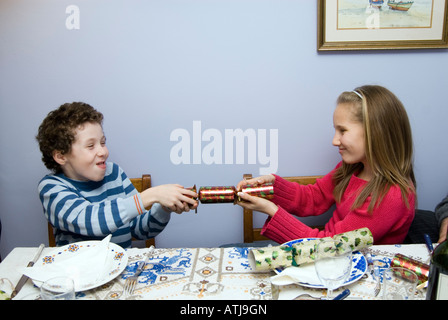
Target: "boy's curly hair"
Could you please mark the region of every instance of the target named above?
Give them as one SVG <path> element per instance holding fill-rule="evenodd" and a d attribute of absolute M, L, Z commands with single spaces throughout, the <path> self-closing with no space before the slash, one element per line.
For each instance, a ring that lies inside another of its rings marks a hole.
<path fill-rule="evenodd" d="M 42 154 L 42 161 L 46 167 L 56 173 L 61 173 L 61 166 L 53 159 L 53 154 L 55 150 L 59 151 L 63 154 L 69 153 L 75 138 L 76 129 L 81 125 L 87 122 L 97 123 L 102 125 L 103 115 L 88 104 L 81 102 L 74 102 L 72 103 L 66 103 L 62 105 L 57 109 L 50 112 L 40 125 L 36 138 L 39 144 L 39 147 Z"/>

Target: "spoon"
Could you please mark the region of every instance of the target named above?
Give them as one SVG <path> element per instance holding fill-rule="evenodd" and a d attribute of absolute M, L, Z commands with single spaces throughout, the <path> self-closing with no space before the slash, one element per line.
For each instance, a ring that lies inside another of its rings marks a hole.
<path fill-rule="evenodd" d="M 323 300 L 323 297 L 314 297 L 309 294 L 305 293 L 307 294 L 302 294 L 294 298 L 293 300 Z"/>
<path fill-rule="evenodd" d="M 314 297 L 309 294 L 305 293 L 306 294 L 302 294 L 294 298 L 293 300 L 323 300 L 326 298 L 322 297 L 318 298 L 319 297 Z M 349 289 L 345 289 L 343 292 L 336 296 L 333 300 L 341 300 L 345 299 L 349 294 L 350 296 L 350 291 Z"/>

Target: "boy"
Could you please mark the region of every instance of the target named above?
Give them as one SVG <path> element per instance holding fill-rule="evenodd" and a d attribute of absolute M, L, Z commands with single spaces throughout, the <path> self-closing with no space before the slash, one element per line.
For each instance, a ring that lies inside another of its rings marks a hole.
<path fill-rule="evenodd" d="M 49 113 L 40 126 L 37 137 L 45 166 L 54 173 L 46 176 L 37 185 L 45 216 L 55 228 L 56 245 L 60 246 L 77 241 L 101 239 L 112 233 L 111 241 L 125 248 L 131 247 L 131 238 L 142 239 L 152 238 L 162 231 L 169 221 L 171 211 L 178 213 L 196 208 L 198 204 L 193 198 L 198 194 L 177 184 L 162 185 L 150 188 L 142 192 L 138 193 L 124 172 L 116 163 L 106 162 L 109 154 L 102 127 L 103 115 L 88 104 L 80 102 L 65 103 L 57 109 Z M 149 211 L 144 208 L 152 206 Z"/>

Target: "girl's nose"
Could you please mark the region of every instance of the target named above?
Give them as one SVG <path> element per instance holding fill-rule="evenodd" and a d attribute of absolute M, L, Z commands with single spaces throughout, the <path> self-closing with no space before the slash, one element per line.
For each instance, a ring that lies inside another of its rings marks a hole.
<path fill-rule="evenodd" d="M 338 134 L 335 134 L 332 141 L 333 146 L 339 146 L 340 144 L 340 140 Z"/>

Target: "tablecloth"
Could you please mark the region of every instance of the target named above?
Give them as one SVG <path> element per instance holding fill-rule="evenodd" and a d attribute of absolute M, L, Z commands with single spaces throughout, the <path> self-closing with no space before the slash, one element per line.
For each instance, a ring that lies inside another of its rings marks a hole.
<path fill-rule="evenodd" d="M 124 271 L 113 280 L 99 287 L 83 292 L 78 292 L 75 298 L 91 300 L 116 300 L 123 299 L 148 300 L 267 300 L 275 299 L 288 300 L 307 292 L 313 296 L 320 297 L 325 295 L 325 290 L 305 287 L 296 284 L 278 287 L 271 284 L 270 279 L 276 273 L 272 272 L 257 272 L 249 258 L 250 248 L 238 247 L 229 248 L 159 248 L 155 249 L 140 277 L 133 295 L 129 297 L 123 296 L 123 288 L 126 279 L 134 274 L 137 262 L 145 259 L 146 249 L 133 248 L 126 250 L 128 257 L 128 263 Z M 428 252 L 424 244 L 412 245 L 387 245 L 373 246 L 367 249 L 371 254 L 376 265 L 381 268 L 386 268 L 397 252 L 419 261 L 428 263 Z M 25 266 L 36 252 L 37 248 L 16 248 L 4 260 L 0 265 L 0 288 L 8 293 L 12 291 L 10 283 L 16 285 L 21 275 L 17 272 L 18 267 Z M 351 292 L 350 298 L 369 300 L 381 299 L 381 294 L 374 297 L 373 290 L 375 283 L 368 271 L 361 279 L 347 286 Z M 32 299 L 38 296 L 39 289 L 29 280 L 15 299 Z M 42 258 L 55 248 L 46 248 L 42 254 Z M 418 298 L 424 299 L 423 292 Z"/>
<path fill-rule="evenodd" d="M 200 299 L 257 300 L 272 299 L 271 287 L 269 279 L 270 273 L 255 272 L 248 259 L 249 248 L 179 248 L 177 249 L 156 249 L 139 278 L 137 286 L 131 299 L 168 299 L 185 300 Z M 121 299 L 125 280 L 133 275 L 138 261 L 144 260 L 144 250 L 140 249 L 127 249 L 129 261 L 127 267 L 121 275 L 113 281 L 99 288 L 77 295 L 83 299 Z"/>
<path fill-rule="evenodd" d="M 364 254 L 370 253 L 373 259 L 375 266 L 379 268 L 381 280 L 382 282 L 382 273 L 390 264 L 395 254 L 399 253 L 416 260 L 425 263 L 429 263 L 429 254 L 425 244 L 413 244 L 411 245 L 379 245 L 373 246 L 364 250 Z M 334 296 L 347 288 L 351 291 L 350 299 L 375 300 L 379 300 L 383 298 L 381 293 L 375 297 L 374 290 L 376 285 L 376 281 L 369 272 L 366 272 L 360 280 L 346 286 L 340 288 L 334 292 Z M 314 297 L 325 297 L 326 293 L 325 290 L 306 287 L 296 284 L 274 288 L 274 298 L 282 300 L 288 300 L 293 299 L 301 294 L 307 293 Z M 417 299 L 425 299 L 426 290 L 422 290 L 414 297 Z"/>

